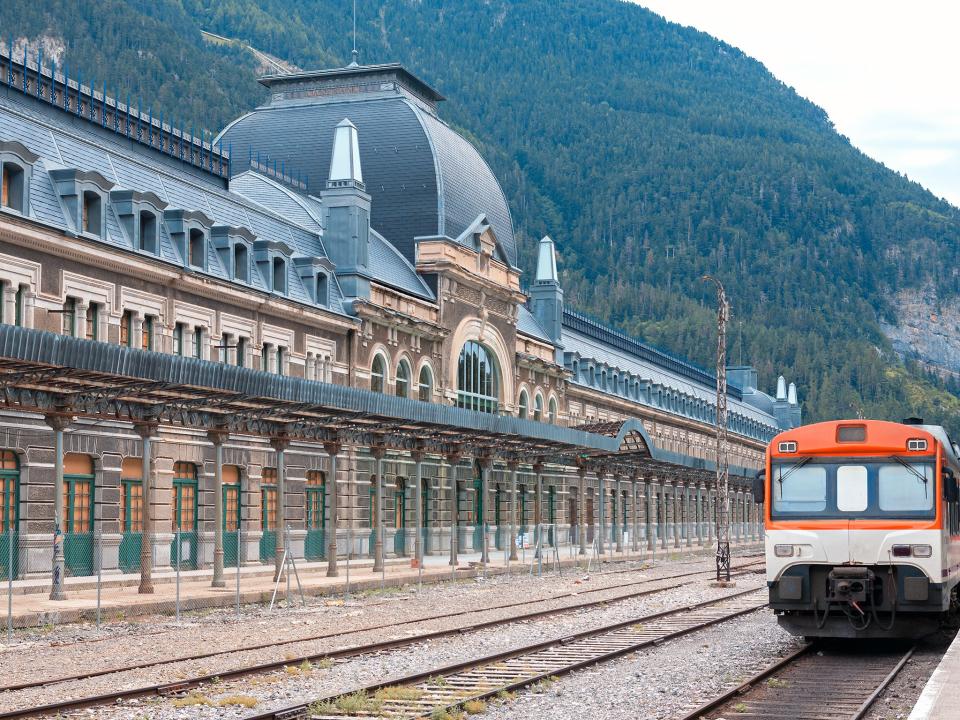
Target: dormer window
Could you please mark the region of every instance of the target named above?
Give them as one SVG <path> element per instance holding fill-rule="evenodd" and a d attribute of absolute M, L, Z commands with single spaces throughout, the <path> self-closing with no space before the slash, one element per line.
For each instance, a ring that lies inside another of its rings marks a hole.
<path fill-rule="evenodd" d="M 83 233 L 99 237 L 103 237 L 103 205 L 101 195 L 95 191 L 91 190 L 85 190 L 82 195 L 81 218 L 81 228 Z"/>
<path fill-rule="evenodd" d="M 25 202 L 25 175 L 23 167 L 11 161 L 3 162 L 2 171 L 2 199 L 0 203 L 5 208 L 11 209 L 24 214 Z"/>
<path fill-rule="evenodd" d="M 160 215 L 168 204 L 152 192 L 141 192 L 130 190 L 113 190 L 110 194 L 111 205 L 115 209 L 126 237 L 130 242 L 133 249 L 154 255 L 160 255 Z"/>
<path fill-rule="evenodd" d="M 192 228 L 189 232 L 189 245 L 188 249 L 189 259 L 189 263 L 192 267 L 199 268 L 205 268 L 206 264 L 206 237 L 204 231 L 198 228 Z"/>
<path fill-rule="evenodd" d="M 274 257 L 272 263 L 272 285 L 273 291 L 282 294 L 286 294 L 287 281 L 287 268 L 286 261 L 282 258 L 278 257 Z"/>
<path fill-rule="evenodd" d="M 143 210 L 139 214 L 139 250 L 153 254 L 158 254 L 158 227 L 156 215 L 149 211 Z"/>

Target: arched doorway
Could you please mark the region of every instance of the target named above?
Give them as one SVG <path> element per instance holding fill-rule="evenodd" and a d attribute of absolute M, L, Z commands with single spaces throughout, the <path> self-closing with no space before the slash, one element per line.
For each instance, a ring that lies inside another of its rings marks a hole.
<path fill-rule="evenodd" d="M 64 520 L 63 524 L 65 565 L 67 574 L 75 576 L 91 575 L 93 571 L 94 484 L 95 476 L 93 459 L 89 455 L 75 454 L 65 454 L 64 459 Z"/>
<path fill-rule="evenodd" d="M 317 470 L 307 472 L 305 491 L 306 532 L 305 545 L 305 559 L 310 560 L 322 559 L 325 555 L 325 523 L 326 519 L 325 496 L 326 486 L 324 472 Z"/>

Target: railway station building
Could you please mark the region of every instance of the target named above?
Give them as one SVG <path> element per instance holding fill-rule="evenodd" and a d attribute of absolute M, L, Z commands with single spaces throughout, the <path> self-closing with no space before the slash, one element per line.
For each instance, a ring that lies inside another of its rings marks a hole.
<path fill-rule="evenodd" d="M 104 574 L 171 567 L 213 568 L 276 561 L 285 546 L 298 558 L 326 559 L 331 575 L 344 555 L 404 556 L 516 548 L 517 541 L 585 547 L 706 542 L 714 536 L 716 375 L 594 320 L 565 303 L 553 239 L 539 240 L 535 277 L 522 278 L 511 214 L 499 183 L 477 150 L 440 117 L 441 95 L 399 65 L 358 66 L 261 79 L 271 95 L 265 105 L 237 119 L 216 137 L 198 137 L 30 61 L 0 56 L 0 401 L 0 530 L 15 543 L 12 564 L 2 552 L 0 574 L 23 578 L 95 573 L 92 537 L 96 527 Z M 774 397 L 763 393 L 750 366 L 728 369 L 729 446 L 734 536 L 758 533 L 759 511 L 745 491 L 771 436 L 802 421 L 796 389 L 780 378 Z"/>

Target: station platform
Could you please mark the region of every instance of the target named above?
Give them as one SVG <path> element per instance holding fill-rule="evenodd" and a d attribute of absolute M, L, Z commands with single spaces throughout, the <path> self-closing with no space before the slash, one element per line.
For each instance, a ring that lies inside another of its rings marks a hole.
<path fill-rule="evenodd" d="M 938 666 L 929 679 L 907 720 L 956 720 L 960 715 L 960 634 L 958 634 L 942 658 Z"/>
<path fill-rule="evenodd" d="M 287 583 L 283 579 L 278 587 L 273 578 L 273 566 L 259 565 L 240 567 L 239 593 L 236 568 L 224 568 L 225 587 L 211 588 L 211 570 L 182 571 L 178 583 L 174 572 L 154 572 L 153 577 L 154 593 L 139 594 L 139 574 L 114 575 L 102 578 L 98 589 L 96 577 L 66 578 L 66 600 L 49 600 L 49 579 L 15 581 L 9 599 L 6 584 L 0 585 L 0 619 L 4 617 L 9 602 L 13 626 L 20 628 L 94 620 L 98 610 L 103 619 L 116 619 L 155 615 L 171 615 L 179 602 L 180 612 L 233 607 L 238 601 L 242 605 L 268 603 L 276 588 L 278 601 L 285 598 Z M 479 553 L 460 553 L 458 567 L 450 568 L 448 554 L 426 555 L 422 567 L 414 567 L 409 557 L 387 558 L 383 572 L 374 572 L 371 558 L 351 559 L 349 565 L 349 593 L 356 593 L 390 587 L 407 586 L 506 574 L 556 573 L 556 558 L 544 556 L 542 564 L 538 564 L 533 552 L 527 549 L 517 561 L 507 561 L 502 552 L 494 553 L 484 569 Z M 348 592 L 348 573 L 346 560 L 340 560 L 337 577 L 327 577 L 327 562 L 297 563 L 297 572 L 304 597 L 343 596 Z M 695 546 L 658 550 L 653 560 L 656 565 L 697 558 L 712 559 L 714 548 Z M 598 572 L 597 558 L 572 554 L 564 547 L 558 549 L 561 571 L 584 571 L 589 560 L 592 572 Z M 624 552 L 604 555 L 603 568 L 630 561 L 652 561 L 649 553 Z M 762 550 L 762 543 L 743 543 L 732 546 L 735 551 Z M 300 602 L 295 580 L 291 580 L 291 600 Z"/>

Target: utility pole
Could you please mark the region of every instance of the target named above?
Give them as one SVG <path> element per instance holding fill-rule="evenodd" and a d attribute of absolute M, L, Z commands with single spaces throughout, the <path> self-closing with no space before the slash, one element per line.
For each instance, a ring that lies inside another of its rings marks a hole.
<path fill-rule="evenodd" d="M 717 390 L 716 443 L 717 511 L 717 545 L 716 556 L 717 582 L 730 582 L 730 523 L 727 418 L 726 345 L 726 327 L 729 316 L 729 306 L 723 284 L 713 276 L 705 275 L 703 279 L 712 282 L 716 285 L 718 302 L 717 323 L 717 359 L 716 374 Z"/>

